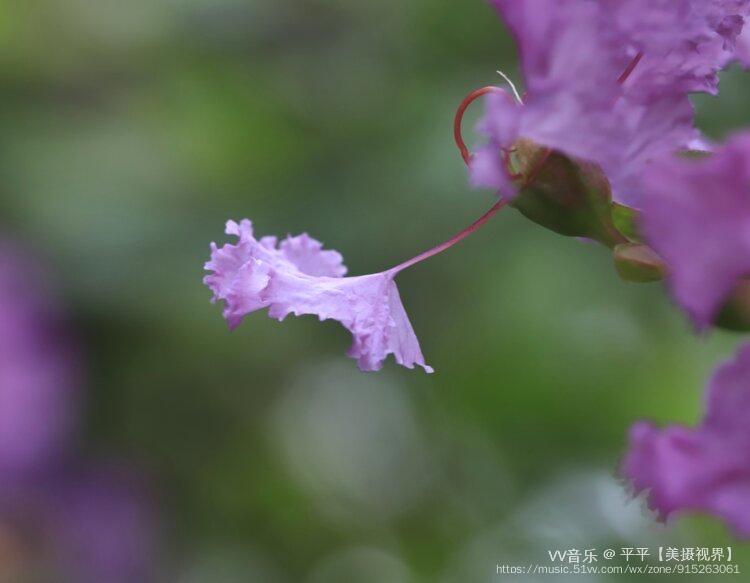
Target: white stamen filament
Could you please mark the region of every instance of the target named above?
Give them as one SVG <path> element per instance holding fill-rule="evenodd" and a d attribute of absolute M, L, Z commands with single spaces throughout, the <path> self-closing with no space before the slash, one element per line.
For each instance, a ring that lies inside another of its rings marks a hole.
<path fill-rule="evenodd" d="M 515 85 L 507 74 L 500 70 L 495 71 L 505 80 L 510 87 L 514 96 L 519 104 L 523 104 L 521 97 Z"/>

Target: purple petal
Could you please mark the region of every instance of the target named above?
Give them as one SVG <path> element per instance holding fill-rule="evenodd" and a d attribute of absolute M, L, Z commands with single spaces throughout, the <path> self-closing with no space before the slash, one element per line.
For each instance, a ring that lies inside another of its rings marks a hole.
<path fill-rule="evenodd" d="M 314 276 L 343 277 L 348 270 L 343 264 L 343 256 L 335 250 L 322 250 L 322 243 L 310 237 L 306 233 L 295 237 L 289 237 L 281 242 L 280 249 L 286 259 L 296 266 L 303 273 Z"/>
<path fill-rule="evenodd" d="M 322 244 L 306 235 L 288 238 L 277 248 L 274 240 L 267 238 L 258 241 L 254 238 L 250 221 L 246 220 L 239 224 L 229 221 L 226 233 L 240 236 L 237 245 L 228 244 L 219 249 L 213 244 L 211 258 L 205 268 L 213 273 L 203 280 L 214 291 L 214 300 L 223 300 L 225 304 L 224 316 L 232 327 L 238 325 L 246 314 L 266 307 L 270 317 L 282 320 L 288 315 L 317 315 L 320 320 L 335 319 L 353 334 L 353 344 L 348 354 L 357 360 L 359 367 L 364 371 L 379 370 L 388 355 L 392 353 L 398 363 L 409 368 L 419 365 L 429 372 L 433 370 L 425 364 L 416 336 L 401 302 L 394 279 L 395 273 L 386 272 L 356 277 L 342 277 L 346 271 L 340 253 L 322 250 Z"/>
<path fill-rule="evenodd" d="M 737 41 L 735 56 L 738 61 L 746 68 L 750 68 L 750 25 L 746 24 L 740 36 Z M 750 17 L 747 21 L 750 22 Z"/>
<path fill-rule="evenodd" d="M 735 137 L 709 157 L 699 160 L 690 160 L 669 155 L 652 164 L 643 174 L 643 229 L 651 245 L 666 261 L 669 267 L 669 286 L 676 300 L 685 309 L 699 329 L 705 329 L 711 324 L 718 309 L 742 277 L 750 273 L 750 132 Z"/>
<path fill-rule="evenodd" d="M 717 92 L 718 72 L 732 56 L 746 17 L 750 14 L 750 0 L 597 0 L 607 9 L 612 35 L 635 51 L 643 53 L 646 57 L 637 70 L 633 80 L 641 92 L 658 91 L 679 92 L 683 93 L 701 91 L 713 94 Z"/>
<path fill-rule="evenodd" d="M 674 512 L 693 511 L 705 512 L 721 518 L 739 535 L 746 538 L 750 537 L 750 427 L 747 422 L 750 410 L 750 343 L 739 350 L 735 359 L 718 368 L 709 385 L 707 416 L 695 430 L 675 425 L 661 430 L 646 422 L 638 423 L 631 428 L 629 450 L 623 462 L 622 472 L 632 483 L 636 491 L 648 490 L 649 505 L 665 518 Z"/>
<path fill-rule="evenodd" d="M 502 158 L 502 150 L 494 145 L 488 145 L 480 148 L 472 154 L 469 166 L 470 181 L 472 186 L 476 188 L 485 188 L 495 190 L 510 196 L 514 195 L 514 190 L 506 168 Z"/>
<path fill-rule="evenodd" d="M 667 94 L 657 97 L 646 103 L 632 100 L 630 95 L 623 96 L 616 106 L 614 118 L 619 126 L 606 134 L 616 140 L 620 140 L 621 147 L 614 155 L 594 157 L 602 166 L 612 185 L 613 197 L 617 202 L 636 208 L 642 208 L 644 196 L 640 178 L 653 160 L 677 150 L 684 150 L 703 142 L 701 135 L 693 126 L 694 110 L 688 98 L 682 95 Z"/>

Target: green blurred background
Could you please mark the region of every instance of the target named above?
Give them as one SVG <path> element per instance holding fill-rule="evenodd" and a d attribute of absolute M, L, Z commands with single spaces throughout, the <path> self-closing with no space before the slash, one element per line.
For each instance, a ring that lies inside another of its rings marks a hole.
<path fill-rule="evenodd" d="M 186 582 L 339 583 L 473 583 L 515 580 L 495 573 L 497 564 L 547 563 L 547 549 L 641 546 L 733 546 L 741 568 L 750 569 L 750 555 L 715 520 L 693 517 L 658 526 L 639 500 L 630 501 L 615 473 L 630 424 L 637 419 L 692 423 L 699 419 L 704 381 L 716 363 L 729 356 L 740 337 L 720 334 L 697 339 L 657 285 L 637 286 L 620 283 L 605 249 L 553 235 L 507 210 L 460 246 L 400 276 L 400 291 L 434 376 L 388 364 L 380 374 L 362 374 L 345 354 L 349 335 L 335 323 L 291 318 L 282 325 L 256 313 L 231 335 L 201 280 L 210 241 L 224 242 L 223 221 L 250 217 L 259 235 L 307 232 L 343 253 L 353 275 L 382 270 L 450 236 L 488 208 L 494 195 L 471 190 L 451 136 L 452 113 L 466 92 L 498 81 L 498 67 L 519 80 L 514 44 L 486 2 L 422 0 L 37 0 L 0 2 L 0 226 L 50 261 L 88 351 L 89 393 L 83 448 L 95 454 L 125 456 L 150 472 L 160 489 L 165 580 Z M 724 76 L 723 97 L 698 99 L 700 126 L 716 138 L 749 121 L 749 78 L 732 70 Z M 477 104 L 465 121 L 469 129 L 482 109 Z M 627 580 L 592 576 L 587 581 Z"/>

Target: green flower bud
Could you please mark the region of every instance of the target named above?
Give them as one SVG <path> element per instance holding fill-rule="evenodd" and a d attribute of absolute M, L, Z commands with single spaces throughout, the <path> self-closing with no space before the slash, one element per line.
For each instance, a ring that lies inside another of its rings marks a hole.
<path fill-rule="evenodd" d="M 613 252 L 613 256 L 617 272 L 624 281 L 639 283 L 646 283 L 662 280 L 666 273 L 666 266 L 659 256 L 648 246 L 638 243 L 624 243 L 616 246 Z"/>
<path fill-rule="evenodd" d="M 596 164 L 571 158 L 561 153 L 535 144 L 524 138 L 515 143 L 510 155 L 509 163 L 511 172 L 517 177 L 516 183 L 520 191 L 511 204 L 528 218 L 540 225 L 562 235 L 593 239 L 611 248 L 629 241 L 615 226 L 612 216 L 612 205 L 611 188 L 607 178 Z"/>

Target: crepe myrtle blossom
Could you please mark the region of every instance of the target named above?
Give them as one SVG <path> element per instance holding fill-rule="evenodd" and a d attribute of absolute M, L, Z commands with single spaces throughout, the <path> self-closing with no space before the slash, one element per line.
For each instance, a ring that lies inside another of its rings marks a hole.
<path fill-rule="evenodd" d="M 640 422 L 631 427 L 629 449 L 620 471 L 630 481 L 637 492 L 647 490 L 649 505 L 664 518 L 678 512 L 695 511 L 704 512 L 721 518 L 741 537 L 750 538 L 750 406 L 750 344 L 745 344 L 733 359 L 719 367 L 710 381 L 706 398 L 706 413 L 701 423 L 694 429 L 677 425 L 659 429 L 649 422 Z"/>
<path fill-rule="evenodd" d="M 650 160 L 664 153 L 691 147 L 701 136 L 693 126 L 694 112 L 687 95 L 692 91 L 716 92 L 717 72 L 736 56 L 737 38 L 742 31 L 750 2 L 739 0 L 491 0 L 517 41 L 526 89 L 522 104 L 505 94 L 492 94 L 478 129 L 489 140 L 470 164 L 471 181 L 475 186 L 498 189 L 511 198 L 516 194 L 503 152 L 508 152 L 521 137 L 571 156 L 600 164 L 611 183 L 615 201 L 639 208 L 642 198 L 638 176 Z"/>
<path fill-rule="evenodd" d="M 712 154 L 694 160 L 673 154 L 654 161 L 644 173 L 643 182 L 645 195 L 641 224 L 650 246 L 667 262 L 669 287 L 678 304 L 686 311 L 699 330 L 704 330 L 713 323 L 718 311 L 744 277 L 750 275 L 750 130 L 733 136 L 725 145 L 716 148 Z"/>

